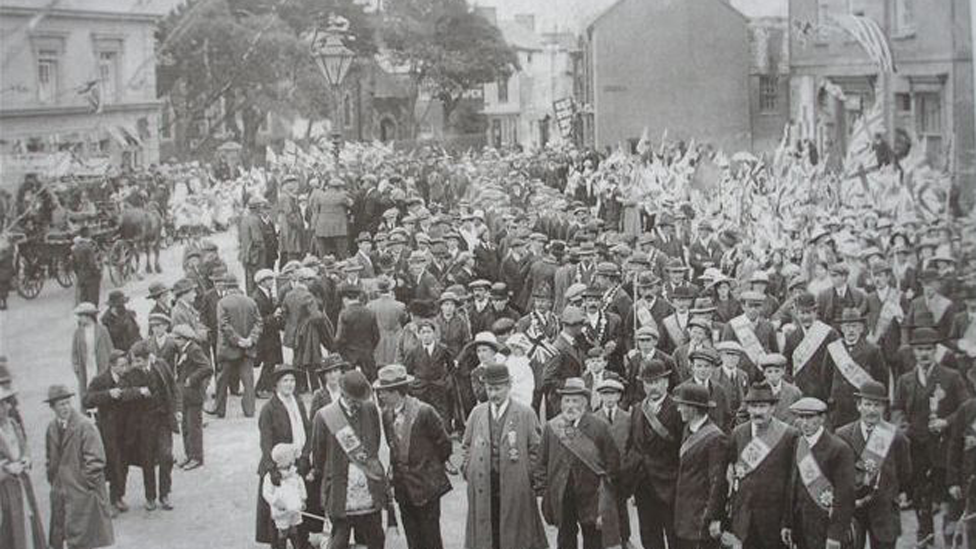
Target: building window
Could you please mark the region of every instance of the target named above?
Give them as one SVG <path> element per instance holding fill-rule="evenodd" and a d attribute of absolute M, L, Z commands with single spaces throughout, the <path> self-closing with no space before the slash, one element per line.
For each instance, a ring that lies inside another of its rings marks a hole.
<path fill-rule="evenodd" d="M 776 112 L 778 108 L 778 78 L 774 75 L 761 75 L 759 81 L 759 101 L 760 111 L 764 113 Z"/>
<path fill-rule="evenodd" d="M 38 99 L 40 103 L 51 104 L 56 103 L 58 99 L 59 83 L 59 51 L 51 49 L 42 49 L 37 51 L 37 81 Z"/>
<path fill-rule="evenodd" d="M 497 85 L 498 93 L 498 103 L 508 103 L 509 93 L 508 87 L 509 85 L 509 76 L 503 76 L 498 79 Z"/>
<path fill-rule="evenodd" d="M 172 139 L 172 133 L 171 126 L 173 118 L 171 112 L 171 108 L 169 104 L 162 106 L 161 113 L 160 129 L 159 131 L 161 139 Z"/>
<path fill-rule="evenodd" d="M 919 135 L 939 135 L 942 131 L 942 116 L 941 101 L 938 93 L 932 92 L 916 93 L 916 123 L 917 131 Z"/>
<path fill-rule="evenodd" d="M 119 57 L 119 51 L 98 51 L 98 74 L 100 97 L 102 102 L 111 103 L 118 101 Z"/>
<path fill-rule="evenodd" d="M 894 25 L 896 33 L 901 34 L 909 34 L 915 31 L 915 0 L 895 0 L 895 6 Z"/>

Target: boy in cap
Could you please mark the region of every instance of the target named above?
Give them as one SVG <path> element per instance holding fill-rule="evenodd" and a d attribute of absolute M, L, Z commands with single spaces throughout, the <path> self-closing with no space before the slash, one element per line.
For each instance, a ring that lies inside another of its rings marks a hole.
<path fill-rule="evenodd" d="M 782 549 L 781 531 L 789 506 L 795 444 L 799 433 L 785 422 L 776 417 L 775 408 L 779 398 L 765 382 L 751 384 L 743 400 L 749 420 L 735 427 L 730 438 L 728 459 L 732 474 L 729 513 L 730 531 L 739 541 L 742 547 L 770 549 Z"/>
<path fill-rule="evenodd" d="M 794 403 L 790 409 L 796 417 L 796 423 L 801 435 L 797 440 L 793 459 L 794 467 L 793 474 L 795 479 L 792 491 L 792 508 L 787 511 L 782 534 L 783 542 L 788 547 L 794 545 L 806 548 L 840 549 L 848 540 L 854 508 L 855 456 L 849 445 L 825 429 L 827 405 L 821 400 L 811 397 L 805 397 Z"/>
<path fill-rule="evenodd" d="M 543 515 L 548 523 L 558 527 L 557 542 L 559 547 L 576 547 L 581 530 L 584 549 L 620 546 L 619 520 L 616 506 L 600 506 L 600 499 L 614 501 L 613 485 L 617 483 L 620 466 L 620 455 L 607 423 L 589 412 L 590 391 L 580 377 L 569 377 L 558 390 L 561 413 L 547 422 L 544 427 L 539 462 L 539 483 L 545 487 L 542 504 Z"/>
<path fill-rule="evenodd" d="M 837 429 L 836 435 L 849 444 L 856 456 L 854 532 L 854 549 L 864 549 L 866 539 L 870 539 L 871 549 L 893 549 L 901 531 L 901 519 L 899 506 L 892 505 L 896 500 L 903 505 L 908 501 L 907 493 L 911 490 L 912 468 L 908 441 L 904 434 L 894 425 L 883 420 L 889 400 L 887 388 L 880 382 L 869 380 L 864 383 L 855 394 L 860 418 Z"/>
<path fill-rule="evenodd" d="M 207 381 L 213 372 L 206 354 L 196 340 L 197 333 L 188 325 L 180 324 L 173 327 L 172 336 L 177 348 L 177 353 L 174 366 L 177 377 L 178 390 L 182 392 L 177 412 L 181 417 L 181 430 L 186 458 L 178 464 L 184 470 L 196 469 L 203 465 L 203 448 L 202 413 Z"/>
<path fill-rule="evenodd" d="M 718 549 L 721 532 L 721 520 L 724 515 L 727 492 L 727 456 L 728 440 L 721 428 L 710 420 L 710 412 L 715 406 L 707 387 L 699 384 L 686 384 L 676 388 L 674 400 L 685 426 L 683 440 L 679 453 L 680 462 L 675 489 L 675 530 L 678 549 Z"/>
<path fill-rule="evenodd" d="M 768 385 L 773 395 L 777 397 L 773 412 L 773 416 L 782 421 L 793 425 L 794 417 L 789 407 L 804 396 L 801 390 L 795 385 L 785 379 L 786 369 L 789 363 L 784 355 L 776 353 L 765 355 L 759 365 L 763 381 Z"/>
<path fill-rule="evenodd" d="M 927 546 L 934 546 L 934 533 L 933 506 L 941 502 L 946 489 L 945 482 L 946 462 L 938 456 L 946 456 L 946 438 L 949 421 L 969 395 L 962 377 L 957 371 L 945 367 L 935 362 L 936 346 L 942 339 L 936 330 L 930 327 L 920 327 L 913 330 L 909 341 L 914 357 L 915 367 L 898 378 L 895 388 L 891 417 L 894 424 L 905 427 L 910 445 L 912 472 L 913 500 L 919 525 L 918 532 L 918 541 L 926 540 Z"/>
<path fill-rule="evenodd" d="M 599 396 L 595 391 L 596 387 L 600 385 L 606 377 L 613 374 L 606 370 L 607 360 L 602 347 L 593 347 L 587 351 L 585 361 L 585 372 L 582 376 L 587 388 L 591 391 L 590 410 L 595 411 L 601 409 L 601 404 Z"/>

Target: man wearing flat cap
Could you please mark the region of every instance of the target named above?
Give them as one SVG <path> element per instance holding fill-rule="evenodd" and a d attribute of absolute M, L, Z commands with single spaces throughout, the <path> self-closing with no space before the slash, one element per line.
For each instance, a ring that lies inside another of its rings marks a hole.
<path fill-rule="evenodd" d="M 750 420 L 734 428 L 730 440 L 728 458 L 732 476 L 729 512 L 730 532 L 746 547 L 761 549 L 771 548 L 780 549 L 784 547 L 781 537 L 786 512 L 789 508 L 794 452 L 798 431 L 773 415 L 778 398 L 767 383 L 757 382 L 751 385 L 743 401 Z"/>
<path fill-rule="evenodd" d="M 467 482 L 468 509 L 465 530 L 464 548 L 472 549 L 546 549 L 548 544 L 535 496 L 545 489 L 540 477 L 542 464 L 541 457 L 542 431 L 537 415 L 531 408 L 510 399 L 511 379 L 505 364 L 491 363 L 484 368 L 482 377 L 488 400 L 475 406 L 469 417 L 462 442 L 463 465 L 462 472 Z"/>
<path fill-rule="evenodd" d="M 557 353 L 544 365 L 542 380 L 542 389 L 547 399 L 547 418 L 555 417 L 559 412 L 559 403 L 558 390 L 567 378 L 574 377 L 582 377 L 585 370 L 585 359 L 586 353 L 579 342 L 585 319 L 584 313 L 574 306 L 567 306 L 561 316 L 562 328 L 553 345 Z"/>
<path fill-rule="evenodd" d="M 72 339 L 71 363 L 78 382 L 78 390 L 79 398 L 83 398 L 91 380 L 98 375 L 108 370 L 110 354 L 114 348 L 109 332 L 105 326 L 96 321 L 98 309 L 93 303 L 83 302 L 74 308 L 77 326 Z"/>
<path fill-rule="evenodd" d="M 838 262 L 829 267 L 832 287 L 822 291 L 817 296 L 818 319 L 837 328 L 834 323 L 839 317 L 844 308 L 856 308 L 862 314 L 867 313 L 867 297 L 863 291 L 852 286 L 849 282 L 849 269 L 846 264 Z"/>
<path fill-rule="evenodd" d="M 619 480 L 620 456 L 607 423 L 589 412 L 590 391 L 580 377 L 570 377 L 558 391 L 561 403 L 559 414 L 544 425 L 540 458 L 540 482 L 545 488 L 542 504 L 543 515 L 548 523 L 558 527 L 557 542 L 558 547 L 576 547 L 581 532 L 583 549 L 598 549 L 620 545 L 620 531 L 615 486 Z"/>
<path fill-rule="evenodd" d="M 608 357 L 608 367 L 613 371 L 622 372 L 622 359 L 624 348 L 622 322 L 621 317 L 603 307 L 603 292 L 595 286 L 590 286 L 584 293 L 584 311 L 585 315 L 582 333 L 584 346 L 587 351 L 593 347 L 602 347 Z"/>
<path fill-rule="evenodd" d="M 812 548 L 839 549 L 850 541 L 850 529 L 854 508 L 855 455 L 850 446 L 838 437 L 825 429 L 827 405 L 821 400 L 811 397 L 804 397 L 790 407 L 796 418 L 796 425 L 800 431 L 793 457 L 793 485 L 791 499 L 791 508 L 787 510 L 782 533 L 783 542 L 788 546 L 794 544 L 799 547 Z"/>
<path fill-rule="evenodd" d="M 712 422 L 726 433 L 730 432 L 735 419 L 736 410 L 732 408 L 732 388 L 714 381 L 716 370 L 720 368 L 721 359 L 718 352 L 712 346 L 703 346 L 690 353 L 690 376 L 674 390 L 677 391 L 691 385 L 702 387 L 707 391 L 711 403 L 707 411 Z"/>
<path fill-rule="evenodd" d="M 891 502 L 908 503 L 907 494 L 911 492 L 912 468 L 908 440 L 896 425 L 886 422 L 884 417 L 889 400 L 887 387 L 876 381 L 866 381 L 855 394 L 859 419 L 837 429 L 835 434 L 850 445 L 856 457 L 854 532 L 854 549 L 863 549 L 868 538 L 872 549 L 893 549 L 901 531 L 901 515 L 899 507 Z"/>
<path fill-rule="evenodd" d="M 262 197 L 250 197 L 248 204 L 248 212 L 241 218 L 238 228 L 239 254 L 238 258 L 243 267 L 246 284 L 246 291 L 248 295 L 254 290 L 254 276 L 257 270 L 267 267 L 268 251 L 266 247 L 263 224 L 260 213 L 267 208 L 267 201 Z"/>
<path fill-rule="evenodd" d="M 720 546 L 721 520 L 724 515 L 728 487 L 726 477 L 727 465 L 728 440 L 721 428 L 710 420 L 709 412 L 715 405 L 706 386 L 695 384 L 685 384 L 675 390 L 674 400 L 685 426 L 679 453 L 679 466 L 676 482 L 675 505 L 675 531 L 678 549 L 716 549 Z"/>
<path fill-rule="evenodd" d="M 181 418 L 181 428 L 185 457 L 178 465 L 185 470 L 195 469 L 203 465 L 203 445 L 202 414 L 206 385 L 213 372 L 205 352 L 196 340 L 196 333 L 189 325 L 180 324 L 173 327 L 172 335 L 177 351 L 174 365 L 177 378 L 177 390 L 182 392 L 181 398 L 177 399 L 179 405 L 177 411 Z"/>
<path fill-rule="evenodd" d="M 970 397 L 962 377 L 957 371 L 938 364 L 936 360 L 936 347 L 942 340 L 938 332 L 932 327 L 918 327 L 913 330 L 909 341 L 916 366 L 901 375 L 896 382 L 892 405 L 891 422 L 905 429 L 909 440 L 912 466 L 913 501 L 919 525 L 918 541 L 934 534 L 933 506 L 942 500 L 946 489 L 945 482 L 946 464 L 944 460 L 949 422 L 962 403 Z M 929 547 L 934 545 L 933 539 L 929 538 Z"/>

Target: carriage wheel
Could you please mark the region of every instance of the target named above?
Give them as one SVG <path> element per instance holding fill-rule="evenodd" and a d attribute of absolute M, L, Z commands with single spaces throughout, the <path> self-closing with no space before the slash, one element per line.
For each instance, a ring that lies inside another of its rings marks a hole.
<path fill-rule="evenodd" d="M 17 271 L 17 283 L 16 285 L 17 293 L 22 297 L 29 300 L 36 298 L 40 293 L 44 285 L 45 280 L 44 271 L 36 258 L 32 258 L 21 256 L 18 258 Z"/>
<path fill-rule="evenodd" d="M 60 286 L 64 288 L 69 288 L 74 284 L 75 276 L 71 268 L 69 256 L 64 256 L 54 260 L 54 271 L 55 277 Z"/>
<path fill-rule="evenodd" d="M 124 240 L 118 240 L 112 246 L 109 251 L 108 258 L 108 267 L 110 279 L 115 286 L 122 286 L 129 278 L 134 270 L 134 266 L 133 262 L 134 258 L 132 249 L 129 243 Z"/>

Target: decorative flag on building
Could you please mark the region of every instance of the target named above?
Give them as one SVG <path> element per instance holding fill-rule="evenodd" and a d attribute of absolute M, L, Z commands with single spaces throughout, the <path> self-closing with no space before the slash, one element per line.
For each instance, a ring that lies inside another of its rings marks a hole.
<path fill-rule="evenodd" d="M 833 17 L 834 23 L 842 30 L 853 37 L 872 60 L 883 72 L 894 73 L 896 69 L 890 44 L 884 32 L 876 21 L 865 16 L 849 15 L 840 15 Z"/>
<path fill-rule="evenodd" d="M 97 114 L 102 112 L 102 106 L 100 96 L 100 92 L 97 79 L 87 82 L 78 88 L 78 95 L 85 97 L 88 102 L 90 110 L 89 109 L 90 114 Z"/>

